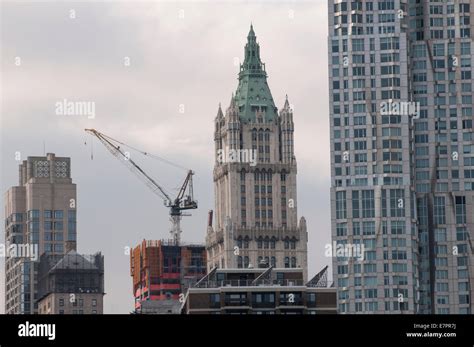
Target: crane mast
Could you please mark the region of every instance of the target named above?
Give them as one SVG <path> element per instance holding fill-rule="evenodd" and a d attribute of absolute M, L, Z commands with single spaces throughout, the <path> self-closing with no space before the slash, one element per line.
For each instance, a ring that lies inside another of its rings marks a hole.
<path fill-rule="evenodd" d="M 120 148 L 120 144 L 127 146 L 123 143 L 112 138 L 94 129 L 85 129 L 86 132 L 97 137 L 110 153 L 133 172 L 144 184 L 164 201 L 164 205 L 170 209 L 170 215 L 171 227 L 170 232 L 175 244 L 179 246 L 181 231 L 181 219 L 183 215 L 182 210 L 195 209 L 198 207 L 193 195 L 193 186 L 192 177 L 195 173 L 191 170 L 189 170 L 176 198 L 172 199 L 168 193 L 130 157 L 129 153 Z M 141 153 L 147 155 L 146 151 Z"/>

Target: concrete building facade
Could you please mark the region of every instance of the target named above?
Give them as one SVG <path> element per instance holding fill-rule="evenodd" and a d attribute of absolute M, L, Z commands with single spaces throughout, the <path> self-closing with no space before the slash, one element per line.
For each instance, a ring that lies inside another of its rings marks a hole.
<path fill-rule="evenodd" d="M 338 289 L 338 308 L 340 313 L 473 313 L 473 229 L 474 191 L 473 170 L 474 160 L 472 68 L 474 61 L 472 36 L 473 30 L 473 4 L 468 0 L 436 1 L 392 0 L 368 1 L 329 0 L 328 5 L 331 156 L 331 229 L 333 241 L 342 246 L 364 246 L 362 262 L 349 254 L 333 257 L 334 279 Z"/>
<path fill-rule="evenodd" d="M 5 310 L 6 314 L 37 313 L 37 278 L 39 257 L 44 253 L 59 255 L 64 254 L 67 250 L 76 250 L 76 187 L 71 178 L 71 158 L 57 157 L 50 152 L 46 157 L 29 157 L 19 165 L 19 185 L 11 188 L 5 193 L 5 237 L 7 253 L 5 264 Z M 10 251 L 22 248 L 33 250 L 36 255 L 14 253 Z"/>

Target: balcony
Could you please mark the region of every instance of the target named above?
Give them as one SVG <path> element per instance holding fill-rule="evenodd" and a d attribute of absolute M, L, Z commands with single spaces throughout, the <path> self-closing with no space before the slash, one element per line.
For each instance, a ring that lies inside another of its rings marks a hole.
<path fill-rule="evenodd" d="M 215 281 L 217 280 L 209 281 L 205 281 L 201 282 L 198 286 L 200 288 L 208 288 L 231 287 L 248 287 L 271 286 L 286 287 L 301 286 L 305 285 L 304 281 L 299 279 L 291 280 L 264 279 L 256 281 L 255 283 L 254 280 L 229 280 Z"/>

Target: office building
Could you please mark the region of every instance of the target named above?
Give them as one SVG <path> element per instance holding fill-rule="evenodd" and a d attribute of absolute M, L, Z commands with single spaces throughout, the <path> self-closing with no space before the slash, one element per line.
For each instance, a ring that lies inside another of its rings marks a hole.
<path fill-rule="evenodd" d="M 215 165 L 213 174 L 215 197 L 215 209 L 207 225 L 206 245 L 208 252 L 208 271 L 213 268 L 242 268 L 257 267 L 262 263 L 278 268 L 301 268 L 307 280 L 307 230 L 305 218 L 298 220 L 296 179 L 297 167 L 294 151 L 294 130 L 293 113 L 287 98 L 282 109 L 278 112 L 268 84 L 266 68 L 261 59 L 261 50 L 251 25 L 244 51 L 244 60 L 240 67 L 237 90 L 232 96 L 229 106 L 224 114 L 220 106 L 215 120 L 214 140 L 215 144 Z"/>
<path fill-rule="evenodd" d="M 44 253 L 55 255 L 63 255 L 67 251 L 76 249 L 76 187 L 71 178 L 71 162 L 69 158 L 63 157 L 56 157 L 53 153 L 49 153 L 44 157 L 29 157 L 19 165 L 19 185 L 10 188 L 5 194 L 5 236 L 6 248 L 10 250 L 25 250 L 25 252 L 9 252 L 5 260 L 5 314 L 31 314 L 37 312 L 37 290 L 36 286 L 39 257 Z"/>

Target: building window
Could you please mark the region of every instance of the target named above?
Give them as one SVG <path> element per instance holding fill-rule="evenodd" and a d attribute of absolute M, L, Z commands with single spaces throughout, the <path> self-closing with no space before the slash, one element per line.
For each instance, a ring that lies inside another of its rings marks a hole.
<path fill-rule="evenodd" d="M 39 220 L 40 211 L 38 210 L 29 210 L 28 213 L 28 220 L 37 221 Z"/>
<path fill-rule="evenodd" d="M 435 224 L 446 224 L 445 213 L 445 197 L 441 196 L 435 196 L 434 199 L 434 216 Z"/>
<path fill-rule="evenodd" d="M 343 219 L 347 218 L 346 205 L 346 192 L 344 191 L 339 191 L 341 192 L 336 192 L 336 218 L 339 219 Z"/>
<path fill-rule="evenodd" d="M 62 298 L 60 299 L 59 300 L 59 306 L 62 306 L 60 307 L 64 306 L 64 299 Z"/>
<path fill-rule="evenodd" d="M 55 210 L 54 213 L 54 219 L 63 219 L 63 210 Z"/>
<path fill-rule="evenodd" d="M 291 260 L 291 266 L 292 268 L 296 268 L 297 267 L 296 258 L 297 257 L 292 257 Z"/>
<path fill-rule="evenodd" d="M 270 242 L 270 247 L 271 249 L 275 249 L 276 243 L 276 238 L 274 237 L 273 236 Z"/>
<path fill-rule="evenodd" d="M 210 303 L 212 308 L 220 307 L 220 294 L 218 293 L 211 293 L 209 299 L 210 299 Z"/>
<path fill-rule="evenodd" d="M 285 257 L 284 260 L 284 267 L 286 268 L 290 268 L 290 261 L 289 257 Z"/>
<path fill-rule="evenodd" d="M 248 268 L 249 266 L 249 258 L 250 257 L 246 256 L 244 258 L 244 268 Z"/>
<path fill-rule="evenodd" d="M 71 221 L 76 221 L 76 211 L 74 210 L 68 210 L 68 220 Z"/>
<path fill-rule="evenodd" d="M 466 222 L 466 200 L 465 196 L 456 196 L 455 200 L 456 208 L 456 223 L 459 224 L 465 224 Z"/>
<path fill-rule="evenodd" d="M 360 217 L 359 212 L 359 192 L 357 191 L 353 191 L 352 194 L 352 214 L 353 218 L 358 218 Z"/>
<path fill-rule="evenodd" d="M 362 190 L 362 214 L 363 218 L 374 218 L 375 216 L 375 210 L 374 191 L 372 190 Z M 345 209 L 345 193 L 344 195 L 344 211 Z M 336 207 L 337 205 L 337 200 L 336 202 Z M 337 216 L 335 217 L 338 218 Z M 337 210 L 336 213 L 337 214 Z"/>

